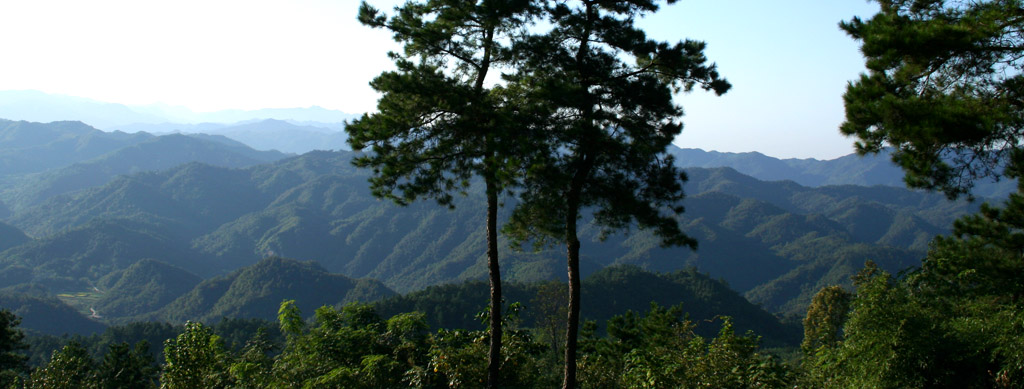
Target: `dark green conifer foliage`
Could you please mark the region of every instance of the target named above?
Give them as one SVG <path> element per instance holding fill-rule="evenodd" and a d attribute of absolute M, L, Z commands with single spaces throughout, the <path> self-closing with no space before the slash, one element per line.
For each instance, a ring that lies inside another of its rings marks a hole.
<path fill-rule="evenodd" d="M 481 176 L 486 186 L 487 206 L 486 222 L 488 267 L 490 276 L 492 317 L 488 387 L 497 386 L 501 341 L 501 293 L 497 243 L 497 219 L 498 197 L 512 185 L 516 134 L 506 99 L 501 98 L 500 88 L 490 88 L 487 83 L 512 59 L 509 45 L 518 39 L 522 28 L 532 20 L 535 0 L 496 1 L 411 0 L 396 9 L 396 14 L 389 19 L 364 2 L 360 7 L 359 20 L 365 25 L 389 30 L 404 47 L 403 53 L 390 53 L 398 70 L 381 73 L 370 85 L 383 95 L 378 104 L 378 110 L 348 124 L 349 142 L 354 150 L 370 150 L 353 161 L 356 166 L 374 169 L 370 179 L 372 194 L 406 204 L 420 197 L 432 198 L 443 205 L 452 206 L 453 193 L 464 191 L 472 177 Z"/>
<path fill-rule="evenodd" d="M 569 307 L 566 338 L 564 388 L 576 387 L 576 337 L 579 324 L 580 291 L 578 222 L 582 209 L 593 209 L 596 223 L 611 231 L 628 228 L 633 224 L 654 229 L 666 245 L 696 246 L 696 242 L 681 232 L 675 217 L 681 211 L 683 175 L 665 149 L 680 132 L 682 108 L 673 102 L 673 94 L 698 86 L 721 95 L 731 86 L 703 56 L 704 43 L 689 40 L 675 44 L 651 41 L 633 23 L 636 18 L 659 9 L 657 0 L 609 1 L 585 0 L 550 3 L 547 12 L 552 28 L 546 34 L 532 38 L 519 49 L 525 65 L 514 79 L 517 92 L 529 103 L 521 113 L 531 118 L 519 121 L 535 127 L 532 132 L 544 134 L 532 148 L 521 198 L 507 230 L 517 240 L 552 238 L 566 243 L 569 280 Z"/>
<path fill-rule="evenodd" d="M 845 94 L 846 120 L 841 127 L 842 134 L 857 137 L 857 150 L 861 153 L 879 152 L 883 147 L 893 147 L 892 159 L 906 171 L 905 181 L 909 186 L 941 190 L 951 197 L 968 193 L 976 179 L 984 177 L 1001 177 L 1008 165 L 1023 162 L 1019 153 L 1024 126 L 1024 39 L 1019 31 L 1024 25 L 1022 2 L 1018 0 L 965 1 L 961 0 L 878 0 L 882 11 L 867 21 L 856 17 L 839 26 L 860 42 L 869 72 L 850 84 Z"/>
<path fill-rule="evenodd" d="M 13 313 L 6 309 L 0 310 L 0 386 L 7 387 L 14 383 L 19 374 L 26 372 L 27 368 L 26 362 L 28 358 L 24 353 L 28 346 L 24 341 L 25 335 L 18 327 L 20 323 L 20 318 Z"/>
<path fill-rule="evenodd" d="M 156 387 L 158 370 L 150 351 L 148 342 L 142 340 L 133 347 L 124 342 L 109 344 L 107 352 L 97 367 L 96 376 L 100 388 L 109 389 L 142 389 Z"/>

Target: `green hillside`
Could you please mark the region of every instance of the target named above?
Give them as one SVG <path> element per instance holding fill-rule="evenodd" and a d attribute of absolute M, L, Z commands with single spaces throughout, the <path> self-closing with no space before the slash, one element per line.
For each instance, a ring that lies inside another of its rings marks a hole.
<path fill-rule="evenodd" d="M 343 275 L 330 273 L 314 262 L 270 257 L 226 275 L 212 278 L 201 282 L 190 291 L 152 315 L 145 315 L 146 319 L 179 323 L 191 320 L 211 322 L 224 318 L 259 318 L 274 320 L 281 302 L 285 300 L 295 300 L 302 311 L 311 313 L 322 305 L 339 305 L 354 301 L 371 302 L 395 293 L 376 281 L 364 279 L 357 280 Z"/>
<path fill-rule="evenodd" d="M 0 281 L 4 282 L 0 287 L 27 282 L 43 283 L 57 291 L 73 291 L 91 289 L 93 283 L 112 273 L 125 269 L 142 259 L 153 258 L 188 270 L 197 274 L 209 276 L 224 268 L 210 258 L 205 258 L 182 245 L 180 240 L 156 221 L 144 222 L 127 219 L 96 219 L 85 225 L 71 229 L 0 252 Z M 5 276 L 5 273 L 19 274 L 19 277 Z"/>
<path fill-rule="evenodd" d="M 191 290 L 202 281 L 200 277 L 183 269 L 152 259 L 143 259 L 122 270 L 111 273 L 99 280 L 97 287 L 102 293 L 94 308 L 102 315 L 114 318 L 136 316 L 158 310 Z"/>
<path fill-rule="evenodd" d="M 0 176 L 40 172 L 69 165 L 78 162 L 98 157 L 109 152 L 153 138 L 153 134 L 141 133 L 129 134 L 122 132 L 103 132 L 80 122 L 72 121 L 41 123 L 0 119 Z"/>

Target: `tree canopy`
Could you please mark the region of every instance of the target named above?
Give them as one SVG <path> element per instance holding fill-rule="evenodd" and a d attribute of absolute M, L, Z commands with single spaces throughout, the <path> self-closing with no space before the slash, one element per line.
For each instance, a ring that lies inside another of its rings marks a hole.
<path fill-rule="evenodd" d="M 1024 122 L 1024 39 L 1020 32 L 1024 21 L 1024 8 L 1019 0 L 966 1 L 962 0 L 878 0 L 882 11 L 868 20 L 855 18 L 839 25 L 852 37 L 860 41 L 869 72 L 850 84 L 845 94 L 846 120 L 841 127 L 842 134 L 857 137 L 857 150 L 862 153 L 877 152 L 886 147 L 893 147 L 892 160 L 905 169 L 907 185 L 940 190 L 953 197 L 969 193 L 977 179 L 998 178 L 1011 173 L 1005 170 L 1010 165 L 1024 162 L 1020 153 Z"/>

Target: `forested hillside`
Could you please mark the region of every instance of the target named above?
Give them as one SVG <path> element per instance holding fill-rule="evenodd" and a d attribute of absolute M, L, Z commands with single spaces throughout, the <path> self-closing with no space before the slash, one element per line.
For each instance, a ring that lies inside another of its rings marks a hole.
<path fill-rule="evenodd" d="M 354 277 L 378 279 L 395 291 L 406 293 L 441 283 L 481 279 L 486 272 L 480 261 L 484 238 L 477 219 L 483 202 L 478 191 L 457 199 L 453 211 L 427 202 L 401 207 L 375 199 L 367 193 L 365 173 L 350 166 L 351 151 L 309 153 L 270 164 L 237 169 L 192 163 L 165 170 L 120 176 L 108 184 L 58 196 L 13 214 L 7 221 L 37 238 L 0 252 L 0 281 L 7 286 L 28 282 L 43 284 L 57 292 L 87 290 L 112 273 L 120 274 L 140 260 L 150 258 L 204 278 L 232 272 L 270 255 L 315 261 L 327 271 Z M 972 209 L 968 202 L 949 202 L 941 196 L 888 187 L 830 186 L 810 189 L 788 181 L 770 182 L 760 181 L 727 168 L 688 170 L 686 211 L 680 220 L 686 232 L 699 240 L 699 249 L 662 248 L 643 230 L 626 238 L 615 234 L 602 243 L 595 228 L 583 227 L 583 268 L 585 275 L 614 264 L 632 264 L 651 271 L 674 271 L 690 267 L 717 277 L 771 311 L 799 315 L 816 289 L 829 284 L 849 284 L 849 277 L 870 258 L 892 272 L 917 263 L 932 236 L 945 231 L 955 217 Z M 525 247 L 523 252 L 505 251 L 505 277 L 511 281 L 527 282 L 565 278 L 560 250 L 543 248 L 536 253 Z"/>

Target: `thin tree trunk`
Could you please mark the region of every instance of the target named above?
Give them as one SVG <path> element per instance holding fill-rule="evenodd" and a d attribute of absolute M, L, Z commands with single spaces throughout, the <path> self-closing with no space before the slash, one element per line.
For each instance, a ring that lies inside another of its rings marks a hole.
<path fill-rule="evenodd" d="M 566 214 L 565 227 L 567 251 L 567 265 L 569 285 L 569 295 L 566 333 L 563 389 L 575 389 L 577 385 L 577 360 L 576 360 L 581 301 L 580 292 L 580 273 L 579 262 L 580 242 L 577 235 L 577 224 L 583 187 L 586 180 L 589 176 L 593 165 L 593 158 L 586 153 L 576 164 L 577 168 L 572 180 L 566 200 Z"/>
<path fill-rule="evenodd" d="M 499 384 L 499 376 L 501 361 L 502 331 L 502 295 L 497 238 L 497 210 L 498 206 L 497 193 L 493 180 L 489 176 L 486 180 L 487 204 L 487 255 L 490 286 L 490 341 L 487 388 L 497 388 Z"/>
<path fill-rule="evenodd" d="M 565 348 L 565 361 L 564 366 L 563 389 L 575 389 L 577 385 L 576 381 L 577 365 L 576 361 L 578 332 L 580 317 L 580 282 L 579 257 L 580 243 L 577 236 L 576 225 L 577 207 L 570 207 L 566 221 L 567 261 L 569 285 L 569 306 L 567 320 Z"/>
<path fill-rule="evenodd" d="M 495 156 L 492 136 L 487 136 L 484 163 L 485 168 L 484 177 L 487 201 L 486 231 L 487 237 L 487 255 L 490 290 L 490 345 L 488 359 L 487 388 L 499 388 L 500 376 L 502 336 L 502 298 L 501 281 L 497 240 L 497 227 L 498 189 L 495 176 L 495 166 L 493 160 Z M 482 96 L 484 83 L 490 66 L 494 37 L 497 27 L 491 24 L 485 34 L 483 58 L 476 79 L 474 87 L 477 94 Z"/>

